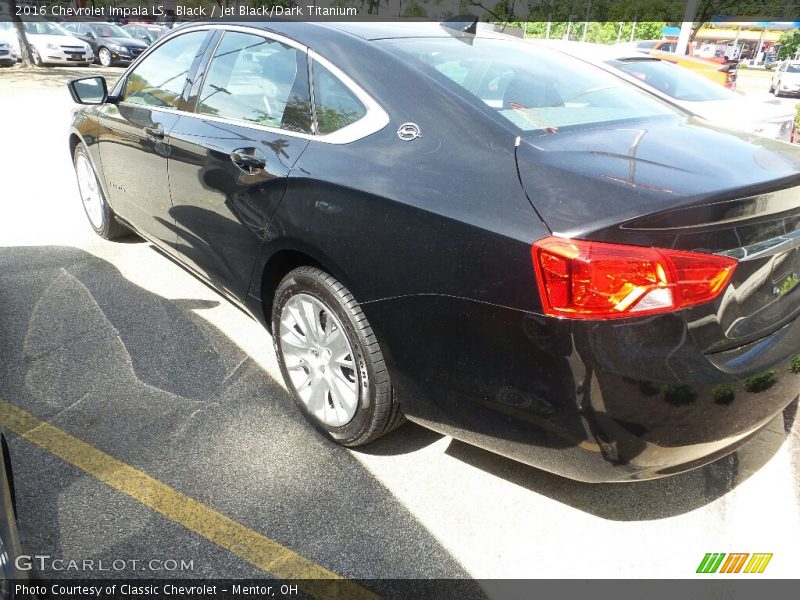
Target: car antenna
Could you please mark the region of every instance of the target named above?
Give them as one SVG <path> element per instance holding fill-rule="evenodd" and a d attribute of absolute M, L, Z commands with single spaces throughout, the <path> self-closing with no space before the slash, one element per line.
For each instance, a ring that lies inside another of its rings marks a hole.
<path fill-rule="evenodd" d="M 466 14 L 462 15 L 457 15 L 445 20 L 441 24 L 441 26 L 464 33 L 475 35 L 477 32 L 477 26 L 479 19 L 479 17 L 473 15 Z"/>

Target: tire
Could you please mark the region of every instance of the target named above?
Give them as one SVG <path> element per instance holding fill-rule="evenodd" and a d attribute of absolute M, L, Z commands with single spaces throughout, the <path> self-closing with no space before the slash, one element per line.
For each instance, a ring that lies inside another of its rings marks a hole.
<path fill-rule="evenodd" d="M 35 66 L 39 67 L 43 66 L 43 63 L 40 55 L 38 51 L 35 47 L 31 47 L 31 58 Z"/>
<path fill-rule="evenodd" d="M 90 225 L 97 235 L 108 240 L 114 240 L 128 235 L 131 231 L 116 220 L 114 213 L 106 201 L 96 173 L 89 157 L 88 152 L 83 144 L 78 144 L 75 149 L 73 157 L 73 162 L 76 173 L 82 204 Z"/>
<path fill-rule="evenodd" d="M 338 444 L 351 447 L 367 444 L 401 425 L 405 420 L 393 393 L 387 367 L 375 336 L 360 307 L 348 290 L 334 277 L 315 267 L 302 266 L 286 275 L 276 290 L 271 317 L 275 350 L 283 377 L 301 413 L 321 432 Z M 310 328 L 308 319 L 313 319 L 316 325 Z M 350 352 L 348 362 L 346 352 Z"/>
<path fill-rule="evenodd" d="M 98 52 L 98 59 L 101 65 L 105 67 L 113 66 L 113 61 L 111 53 L 107 48 L 101 47 Z"/>
<path fill-rule="evenodd" d="M 779 91 L 780 82 L 780 80 L 777 85 L 771 90 L 776 98 L 777 98 L 781 97 L 780 90 Z"/>

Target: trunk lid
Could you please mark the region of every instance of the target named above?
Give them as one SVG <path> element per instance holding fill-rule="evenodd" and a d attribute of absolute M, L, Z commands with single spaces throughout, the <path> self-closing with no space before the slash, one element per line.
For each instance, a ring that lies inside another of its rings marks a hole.
<path fill-rule="evenodd" d="M 741 261 L 729 286 L 716 301 L 684 311 L 694 339 L 705 352 L 720 351 L 759 340 L 787 324 L 800 313 L 800 152 L 789 144 L 725 130 L 690 119 L 661 118 L 618 127 L 602 127 L 530 137 L 518 146 L 517 159 L 521 181 L 535 209 L 556 236 L 724 254 Z"/>

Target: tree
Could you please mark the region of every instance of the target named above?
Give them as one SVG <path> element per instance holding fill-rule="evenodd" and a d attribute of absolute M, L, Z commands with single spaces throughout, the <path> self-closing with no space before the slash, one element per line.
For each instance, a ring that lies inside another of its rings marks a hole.
<path fill-rule="evenodd" d="M 17 13 L 17 5 L 16 0 L 10 0 L 9 8 L 11 13 L 11 17 L 16 29 L 21 58 L 22 67 L 30 67 L 32 63 L 31 54 L 31 50 L 25 31 L 24 25 L 20 17 Z"/>
<path fill-rule="evenodd" d="M 780 48 L 778 58 L 781 60 L 794 57 L 800 48 L 800 30 L 796 30 L 784 32 L 777 43 L 780 44 Z"/>

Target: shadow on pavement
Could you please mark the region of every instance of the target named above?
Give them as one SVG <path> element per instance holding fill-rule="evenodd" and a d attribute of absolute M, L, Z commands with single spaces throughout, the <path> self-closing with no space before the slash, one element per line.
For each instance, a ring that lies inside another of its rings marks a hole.
<path fill-rule="evenodd" d="M 0 397 L 286 546 L 337 573 L 353 578 L 464 578 L 470 576 L 397 499 L 347 451 L 324 440 L 300 417 L 285 389 L 221 331 L 198 313 L 217 305 L 206 300 L 162 298 L 128 281 L 113 265 L 79 249 L 64 247 L 16 247 L 0 249 Z M 17 437 L 11 448 L 23 468 L 17 470 L 22 537 L 34 552 L 67 559 L 105 559 L 201 556 L 202 570 L 179 576 L 258 577 L 251 566 Z M 476 583 L 458 586 L 459 598 L 481 596 Z M 77 577 L 87 574 L 63 572 L 49 576 Z"/>
<path fill-rule="evenodd" d="M 798 404 L 796 399 L 760 432 L 735 452 L 700 468 L 666 478 L 628 483 L 588 484 L 564 478 L 517 462 L 455 440 L 450 443 L 446 454 L 536 493 L 602 518 L 620 521 L 654 520 L 677 516 L 700 508 L 727 494 L 764 466 L 778 451 L 790 432 Z"/>

